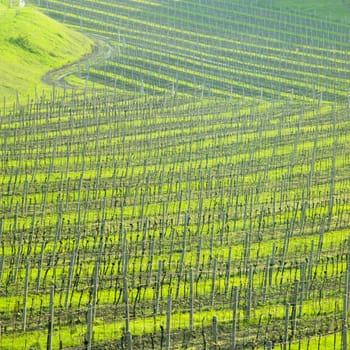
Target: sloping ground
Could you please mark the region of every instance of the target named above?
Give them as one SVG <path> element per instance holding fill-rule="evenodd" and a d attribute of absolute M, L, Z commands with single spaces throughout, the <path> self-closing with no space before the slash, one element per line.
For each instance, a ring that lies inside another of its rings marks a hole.
<path fill-rule="evenodd" d="M 251 1 L 238 6 L 233 0 L 184 0 L 180 1 L 116 0 L 51 0 L 41 2 L 54 17 L 110 40 L 111 54 L 107 61 L 95 61 L 76 76 L 65 69 L 51 74 L 55 83 L 85 77 L 87 82 L 105 84 L 113 89 L 57 91 L 22 105 L 0 104 L 0 350 L 66 349 L 122 350 L 129 349 L 289 349 L 347 349 L 350 317 L 350 192 L 349 169 L 350 165 L 348 88 L 350 84 L 349 26 L 258 7 Z M 135 98 L 121 93 L 136 91 Z"/>
<path fill-rule="evenodd" d="M 49 71 L 77 60 L 92 51 L 92 40 L 70 29 L 37 11 L 36 9 L 28 7 L 24 8 L 9 8 L 4 1 L 0 1 L 0 10 L 0 96 L 4 96 L 13 97 L 17 90 L 20 95 L 28 93 L 32 93 L 36 89 L 41 89 L 45 87 L 40 78 Z"/>
<path fill-rule="evenodd" d="M 50 0 L 48 7 L 42 2 L 44 14 L 90 33 L 109 37 L 109 44 L 115 48 L 115 54 L 101 65 L 92 64 L 78 74 L 95 84 L 103 84 L 119 92 L 139 92 L 150 95 L 169 93 L 184 94 L 208 97 L 240 98 L 240 96 L 275 99 L 286 98 L 313 99 L 317 96 L 332 103 L 347 100 L 350 81 L 349 26 L 321 18 L 310 16 L 303 12 L 295 14 L 285 8 L 280 10 L 266 8 L 250 2 L 223 0 L 207 1 L 199 6 L 197 1 L 187 0 L 173 2 L 159 1 L 152 2 L 121 0 L 107 2 L 103 0 L 87 1 L 74 0 L 68 1 Z M 77 77 L 72 74 L 69 79 Z"/>
<path fill-rule="evenodd" d="M 306 14 L 311 14 L 317 17 L 334 20 L 338 20 L 345 23 L 350 23 L 350 17 L 349 19 L 350 9 L 350 2 L 342 0 L 299 0 L 258 0 L 257 2 L 258 4 L 278 9 L 287 9 L 293 12 L 301 13 Z"/>
<path fill-rule="evenodd" d="M 102 36 L 95 35 L 91 35 L 91 37 L 94 41 L 94 50 L 90 54 L 83 57 L 78 61 L 60 67 L 56 69 L 49 72 L 42 77 L 42 81 L 47 85 L 51 85 L 56 87 L 67 88 L 80 88 L 83 81 L 80 79 L 75 79 L 73 85 L 68 79 L 71 75 L 76 74 L 77 70 L 79 72 L 84 66 L 88 66 L 91 64 L 97 64 L 103 62 L 111 57 L 113 53 L 113 48 L 107 41 L 107 39 Z M 84 84 L 88 84 L 85 78 Z"/>
<path fill-rule="evenodd" d="M 114 93 L 97 92 L 82 94 L 73 89 L 68 93 L 38 100 L 22 108 L 10 107 L 1 116 L 0 145 L 0 290 L 1 350 L 46 349 L 62 349 L 126 350 L 125 329 L 130 326 L 133 349 L 165 349 L 165 330 L 171 334 L 171 350 L 218 349 L 264 349 L 264 342 L 273 341 L 276 349 L 339 350 L 346 330 L 343 320 L 347 305 L 343 300 L 350 276 L 349 240 L 350 228 L 350 192 L 349 107 L 322 106 L 291 100 L 282 107 L 263 102 L 253 105 L 241 100 L 239 104 L 228 100 L 148 96 L 135 99 L 125 99 Z M 94 310 L 92 347 L 85 346 L 89 334 L 86 315 L 92 304 Z M 53 348 L 47 346 L 48 323 L 52 318 Z M 50 316 L 50 285 L 54 285 L 54 316 Z M 172 316 L 167 326 L 167 313 Z"/>

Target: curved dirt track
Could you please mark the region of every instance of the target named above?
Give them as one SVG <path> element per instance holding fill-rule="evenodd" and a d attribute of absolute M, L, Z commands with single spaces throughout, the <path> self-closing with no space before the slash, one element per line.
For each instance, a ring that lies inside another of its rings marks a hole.
<path fill-rule="evenodd" d="M 86 55 L 79 60 L 51 71 L 45 74 L 42 78 L 42 82 L 48 85 L 65 88 L 80 88 L 70 84 L 65 80 L 69 75 L 76 74 L 80 67 L 85 65 L 88 66 L 104 62 L 105 61 L 112 57 L 114 50 L 112 46 L 108 43 L 109 38 L 107 37 L 95 34 L 89 34 L 89 37 L 93 39 L 94 45 L 92 52 Z"/>

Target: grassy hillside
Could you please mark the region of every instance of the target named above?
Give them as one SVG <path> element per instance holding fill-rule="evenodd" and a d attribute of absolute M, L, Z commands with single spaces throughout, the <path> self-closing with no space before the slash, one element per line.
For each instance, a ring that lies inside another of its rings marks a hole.
<path fill-rule="evenodd" d="M 340 20 L 343 22 L 350 22 L 349 16 L 350 12 L 350 1 L 346 0 L 257 0 L 257 4 L 271 7 L 281 9 L 289 9 L 293 11 L 303 12 L 305 14 L 311 14 L 325 19 L 336 20 Z"/>
<path fill-rule="evenodd" d="M 0 34 L 0 96 L 14 96 L 16 91 L 22 94 L 31 93 L 36 88 L 42 89 L 44 86 L 41 82 L 41 78 L 46 72 L 76 60 L 91 51 L 92 41 L 81 34 L 68 29 L 62 25 L 39 12 L 33 8 L 9 8 L 6 1 L 2 0 L 0 3 L 0 25 L 1 29 Z"/>

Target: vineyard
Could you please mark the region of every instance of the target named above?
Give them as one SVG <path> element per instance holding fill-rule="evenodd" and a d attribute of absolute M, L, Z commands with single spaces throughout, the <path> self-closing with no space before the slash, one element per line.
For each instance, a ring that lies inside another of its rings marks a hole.
<path fill-rule="evenodd" d="M 350 146 L 350 26 L 301 13 L 260 6 L 254 2 L 223 0 L 200 0 L 162 1 L 158 0 L 82 1 L 37 0 L 32 4 L 51 17 L 83 33 L 96 43 L 95 53 L 78 62 L 47 75 L 45 81 L 53 85 L 50 93 L 43 91 L 27 97 L 4 98 L 0 108 L 0 349 L 89 349 L 192 349 L 219 350 L 257 349 L 343 349 L 349 349 L 350 238 Z"/>

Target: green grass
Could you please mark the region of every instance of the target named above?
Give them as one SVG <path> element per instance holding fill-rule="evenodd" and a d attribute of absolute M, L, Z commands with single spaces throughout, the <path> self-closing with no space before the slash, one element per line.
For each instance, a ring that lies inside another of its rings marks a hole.
<path fill-rule="evenodd" d="M 312 229 L 311 219 L 316 214 L 323 216 L 326 209 L 316 193 L 321 192 L 321 200 L 325 200 L 328 185 L 315 178 L 311 188 L 311 203 L 305 214 L 307 221 L 300 235 L 300 207 L 291 211 L 285 207 L 300 202 L 303 180 L 299 178 L 297 186 L 288 180 L 288 189 L 284 190 L 282 208 L 268 213 L 269 199 L 273 192 L 277 203 L 281 201 L 279 187 L 281 175 L 286 171 L 275 166 L 289 160 L 296 146 L 296 158 L 290 169 L 301 177 L 309 172 L 309 166 L 303 157 L 310 159 L 315 137 L 315 115 L 320 114 L 318 128 L 318 151 L 315 168 L 323 176 L 330 176 L 320 172 L 328 167 L 333 142 L 330 107 L 326 105 L 317 111 L 308 108 L 302 116 L 292 113 L 296 107 L 290 104 L 290 110 L 282 119 L 288 124 L 280 131 L 282 139 L 272 146 L 279 135 L 276 128 L 281 122 L 280 105 L 270 111 L 270 105 L 262 103 L 253 118 L 232 119 L 232 115 L 250 114 L 248 106 L 237 107 L 221 102 L 221 112 L 216 114 L 209 100 L 193 102 L 194 110 L 187 102 L 171 110 L 171 105 L 160 104 L 150 110 L 148 117 L 141 113 L 152 99 L 138 99 L 139 112 L 126 113 L 122 108 L 109 105 L 110 115 L 103 115 L 103 104 L 96 104 L 97 111 L 87 109 L 82 120 L 82 111 L 69 117 L 69 111 L 62 109 L 47 119 L 44 105 L 40 116 L 25 121 L 9 117 L 4 118 L 1 132 L 9 139 L 2 145 L 10 154 L 1 183 L 2 193 L 10 192 L 0 200 L 4 214 L 2 225 L 5 246 L 3 253 L 5 260 L 2 281 L 6 295 L 0 299 L 0 313 L 9 320 L 8 332 L 0 341 L 0 349 L 18 349 L 37 340 L 45 347 L 45 333 L 37 327 L 21 333 L 13 316 L 22 310 L 25 269 L 20 256 L 27 254 L 28 236 L 34 221 L 33 244 L 30 255 L 34 258 L 30 268 L 29 323 L 33 324 L 38 316 L 46 323 L 48 304 L 47 288 L 54 280 L 58 287 L 54 305 L 62 325 L 54 331 L 64 340 L 64 347 L 81 344 L 86 330 L 83 313 L 89 301 L 91 279 L 97 246 L 95 225 L 103 213 L 99 203 L 106 196 L 108 205 L 104 208 L 106 236 L 105 261 L 98 295 L 100 313 L 107 308 L 116 312 L 115 320 L 105 320 L 103 314 L 97 318 L 94 329 L 96 342 L 120 338 L 123 324 L 122 306 L 113 304 L 115 279 L 121 274 L 110 264 L 121 258 L 120 232 L 118 226 L 121 208 L 109 205 L 117 187 L 127 192 L 123 210 L 123 226 L 134 225 L 126 235 L 131 254 L 129 262 L 130 281 L 129 298 L 136 301 L 139 276 L 143 276 L 142 298 L 130 327 L 135 340 L 152 332 L 154 323 L 151 312 L 153 303 L 158 260 L 164 260 L 164 266 L 176 276 L 176 267 L 182 256 L 183 213 L 190 210 L 192 219 L 187 227 L 189 235 L 184 258 L 184 276 L 196 266 L 199 234 L 203 239 L 200 261 L 203 266 L 203 275 L 196 285 L 196 294 L 201 305 L 195 308 L 194 325 L 198 333 L 202 323 L 209 327 L 214 313 L 223 325 L 231 320 L 229 295 L 224 294 L 225 280 L 224 265 L 228 258 L 228 248 L 232 247 L 232 273 L 228 280 L 228 286 L 242 286 L 240 310 L 244 311 L 244 290 L 247 285 L 247 276 L 238 270 L 243 249 L 242 238 L 250 223 L 244 224 L 244 207 L 238 207 L 236 229 L 232 220 L 236 217 L 235 199 L 229 198 L 231 173 L 230 162 L 245 167 L 251 153 L 262 162 L 272 162 L 267 168 L 266 187 L 252 205 L 252 232 L 257 232 L 260 211 L 267 226 L 262 233 L 265 240 L 258 242 L 254 237 L 250 245 L 250 262 L 258 265 L 252 281 L 257 295 L 250 320 L 240 317 L 242 327 L 256 327 L 261 315 L 263 322 L 273 313 L 275 325 L 281 325 L 285 309 L 283 295 L 291 296 L 291 283 L 295 278 L 302 279 L 300 265 L 310 253 L 313 240 L 312 254 L 317 262 L 320 234 Z M 327 257 L 341 251 L 341 246 L 349 232 L 345 227 L 337 230 L 333 220 L 332 231 L 325 232 L 319 261 L 309 270 L 313 277 L 312 283 L 323 283 L 323 271 L 339 279 L 346 262 L 327 262 Z M 162 212 L 164 203 L 167 207 L 165 217 L 175 219 L 171 227 L 164 227 L 165 239 L 158 239 L 159 229 L 149 231 L 143 240 L 147 246 L 154 241 L 156 256 L 151 260 L 147 249 L 142 259 L 139 245 L 143 232 L 134 226 L 138 217 L 156 220 Z M 276 264 L 271 272 L 272 285 L 267 288 L 266 303 L 261 300 L 264 283 L 265 260 L 276 245 L 276 259 L 283 257 L 285 224 L 295 215 L 295 231 L 285 255 L 286 264 L 284 275 Z M 62 282 L 68 274 L 72 251 L 75 246 L 78 201 L 80 206 L 81 228 L 80 255 L 79 288 L 70 287 L 71 309 L 61 309 L 66 299 L 66 287 Z M 188 317 L 185 289 L 188 278 L 181 281 L 178 297 L 174 297 L 173 330 L 187 329 Z M 310 319 L 316 319 L 318 310 L 317 291 L 303 298 L 303 314 L 298 325 L 302 335 Z M 342 301 L 338 288 L 324 288 L 321 312 L 330 315 Z M 258 177 L 263 178 L 262 168 L 251 167 L 238 189 L 237 202 L 244 203 L 246 190 L 255 184 Z M 55 250 L 59 262 L 54 266 L 48 266 L 55 245 L 53 240 L 58 214 L 58 195 L 64 206 L 62 217 L 65 222 Z M 223 247 L 218 243 L 222 230 L 221 209 L 212 205 L 220 196 L 223 192 L 222 205 L 227 211 L 229 220 Z M 216 257 L 221 271 L 215 283 L 216 296 L 213 309 L 208 302 L 212 287 L 211 279 L 212 261 L 211 255 Z M 38 292 L 35 288 L 43 233 L 48 244 L 42 250 L 44 260 Z M 169 289 L 176 290 L 177 280 L 166 274 L 163 289 L 162 310 Z M 162 142 L 168 155 L 172 152 L 178 157 L 173 165 L 171 158 L 159 158 L 155 149 L 158 142 Z M 214 215 L 211 223 L 198 221 L 197 215 L 200 204 Z M 338 152 L 345 147 L 340 130 L 348 131 L 347 119 L 339 116 Z M 114 151 L 114 144 L 120 149 L 122 144 L 136 155 L 129 158 L 131 168 L 127 166 L 123 154 Z M 339 176 L 334 190 L 348 192 L 349 184 Z M 336 162 L 338 173 L 349 163 L 339 153 Z M 72 311 L 81 323 L 74 325 L 63 316 Z M 334 203 L 333 211 L 347 211 L 348 203 Z M 186 196 L 192 188 L 192 198 L 180 202 L 177 194 L 179 190 Z M 145 269 L 149 263 L 154 267 L 149 286 Z M 49 187 L 43 212 L 43 186 L 46 182 Z M 77 187 L 84 157 L 85 166 L 82 179 L 83 187 Z M 67 139 L 73 140 L 69 160 L 66 155 Z M 115 180 L 111 155 L 119 161 Z M 157 331 L 165 319 L 164 312 L 155 321 Z M 173 229 L 175 233 L 174 248 L 171 253 L 169 244 Z M 12 262 L 18 265 L 18 274 L 14 283 Z M 63 105 L 84 106 L 67 98 Z M 235 130 L 244 128 L 246 132 L 236 140 Z M 143 211 L 141 204 L 141 193 L 148 197 Z M 175 131 L 182 142 L 170 143 Z M 207 192 L 210 168 L 212 180 L 212 191 Z M 23 248 L 19 246 L 19 230 L 23 230 Z M 179 183 L 175 185 L 168 176 L 175 173 Z M 294 146 L 297 128 L 302 135 L 298 143 Z M 38 166 L 34 165 L 36 152 L 41 152 Z M 192 155 L 189 161 L 189 137 L 192 141 Z M 66 192 L 66 178 L 71 179 L 70 190 Z M 208 169 L 204 164 L 203 154 L 208 154 Z M 19 169 L 15 184 L 12 169 Z M 216 173 L 219 163 L 227 169 Z M 13 127 L 19 130 L 15 136 L 10 131 Z M 262 125 L 263 129 L 260 137 L 256 131 Z M 87 146 L 82 159 L 82 143 Z M 90 198 L 99 201 L 92 203 L 87 197 L 91 189 Z M 154 140 L 155 144 L 146 144 L 146 140 Z M 112 110 L 122 113 L 114 117 Z M 220 334 L 220 342 L 228 338 Z M 29 191 L 23 198 L 26 185 Z M 99 169 L 99 164 L 103 164 L 103 173 Z M 148 165 L 142 165 L 147 156 Z M 37 227 L 43 213 L 43 222 Z M 180 222 L 175 218 L 181 213 Z M 190 116 L 198 108 L 197 115 Z M 211 226 L 215 229 L 211 238 Z M 47 170 L 52 162 L 51 173 Z M 71 339 L 70 333 L 78 336 Z M 33 222 L 33 208 L 36 216 Z M 271 226 L 275 219 L 277 226 Z M 216 135 L 215 143 L 211 135 Z"/>
<path fill-rule="evenodd" d="M 1 29 L 0 34 L 0 96 L 14 97 L 18 91 L 19 95 L 33 94 L 35 90 L 40 91 L 46 87 L 41 81 L 42 76 L 49 71 L 70 63 L 77 60 L 91 51 L 93 43 L 92 40 L 83 35 L 72 30 L 44 15 L 36 9 L 30 7 L 22 8 L 10 8 L 6 5 L 7 1 L 2 0 L 0 3 L 0 25 Z"/>
<path fill-rule="evenodd" d="M 104 341 L 120 342 L 125 329 L 125 308 L 122 293 L 127 278 L 129 316 L 134 349 L 151 348 L 150 339 L 160 348 L 161 329 L 166 323 L 167 295 L 172 294 L 171 349 L 199 349 L 205 332 L 208 348 L 214 348 L 211 327 L 213 315 L 219 319 L 218 345 L 228 349 L 232 320 L 232 287 L 238 287 L 238 348 L 260 348 L 265 340 L 276 341 L 275 348 L 282 347 L 286 303 L 296 306 L 296 332 L 291 348 L 296 349 L 300 337 L 301 347 L 339 349 L 343 298 L 348 257 L 350 186 L 348 175 L 350 152 L 347 141 L 350 130 L 347 89 L 350 79 L 348 27 L 309 17 L 306 12 L 296 16 L 285 9 L 281 12 L 259 8 L 259 1 L 235 1 L 232 9 L 229 0 L 209 0 L 200 4 L 194 0 L 170 2 L 158 1 L 98 0 L 91 2 L 50 0 L 48 8 L 41 2 L 44 11 L 72 26 L 98 35 L 113 52 L 110 59 L 85 63 L 78 75 L 69 75 L 69 82 L 80 85 L 86 77 L 86 86 L 97 90 L 56 90 L 42 97 L 31 95 L 33 104 L 7 105 L 5 113 L 0 109 L 0 314 L 4 324 L 0 340 L 0 349 L 46 348 L 50 285 L 55 284 L 54 348 L 82 346 L 86 332 L 86 311 L 90 302 L 96 303 L 93 342 L 102 349 Z M 44 63 L 50 54 L 44 39 L 36 39 L 39 31 L 28 32 L 23 23 L 20 31 L 7 36 L 6 45 L 27 58 L 38 56 Z M 5 4 L 1 6 L 5 19 L 28 24 L 34 9 L 12 10 Z M 189 282 L 192 276 L 194 298 L 194 336 L 186 340 L 189 323 Z M 99 275 L 96 301 L 92 300 L 96 266 Z M 179 84 L 183 90 L 172 91 L 171 86 Z M 324 93 L 322 102 L 316 95 L 319 90 Z M 27 282 L 28 298 L 22 297 Z M 240 96 L 243 87 L 248 94 Z"/>
<path fill-rule="evenodd" d="M 257 4 L 267 6 L 274 8 L 283 10 L 288 9 L 292 11 L 296 11 L 301 14 L 312 15 L 325 19 L 334 20 L 340 20 L 349 23 L 350 21 L 349 17 L 350 9 L 350 2 L 345 0 L 322 0 L 324 1 L 316 0 L 257 0 Z"/>

